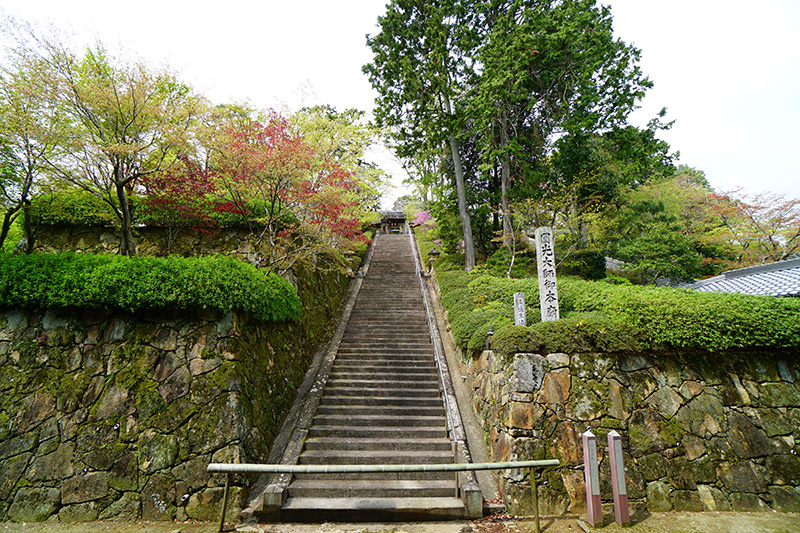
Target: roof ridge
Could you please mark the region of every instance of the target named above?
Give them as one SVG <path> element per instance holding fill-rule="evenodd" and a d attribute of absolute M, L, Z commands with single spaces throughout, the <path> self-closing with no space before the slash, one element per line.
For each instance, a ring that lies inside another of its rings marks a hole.
<path fill-rule="evenodd" d="M 703 281 L 708 281 L 722 276 L 722 279 L 730 279 L 754 274 L 771 272 L 793 268 L 800 268 L 800 258 L 788 260 L 780 261 L 763 265 L 760 265 L 733 270 L 721 273 L 720 275 Z"/>

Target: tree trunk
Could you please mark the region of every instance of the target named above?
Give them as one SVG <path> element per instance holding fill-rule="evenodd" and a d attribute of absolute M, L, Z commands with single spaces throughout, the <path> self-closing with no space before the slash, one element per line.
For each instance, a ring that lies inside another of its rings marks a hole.
<path fill-rule="evenodd" d="M 10 208 L 5 212 L 3 217 L 2 228 L 0 228 L 0 247 L 1 249 L 7 236 L 9 232 L 11 224 L 13 223 L 13 216 L 17 209 Z"/>
<path fill-rule="evenodd" d="M 30 210 L 31 204 L 30 200 L 26 200 L 22 208 L 23 210 L 23 225 L 27 241 L 26 250 L 26 254 L 33 254 L 35 243 L 35 239 L 30 214 Z"/>
<path fill-rule="evenodd" d="M 455 173 L 459 214 L 462 226 L 465 254 L 465 271 L 470 272 L 475 266 L 475 260 L 474 245 L 469 214 L 467 210 L 466 193 L 463 168 L 460 156 L 460 149 L 459 144 L 452 132 L 448 134 L 449 142 Z M 451 104 L 448 95 L 444 93 L 443 101 L 447 115 L 452 116 Z"/>
<path fill-rule="evenodd" d="M 511 249 L 513 242 L 513 228 L 508 200 L 508 186 L 510 182 L 510 157 L 507 151 L 501 155 L 501 207 L 503 214 L 503 243 L 507 248 Z M 501 143 L 508 148 L 508 121 L 507 110 L 503 110 L 500 114 L 501 129 L 500 133 L 501 137 Z"/>
<path fill-rule="evenodd" d="M 130 206 L 125 188 L 125 183 L 121 178 L 119 169 L 115 169 L 116 185 L 116 191 L 120 209 L 121 237 L 119 252 L 122 255 L 131 257 L 136 255 L 136 248 L 132 232 L 132 218 Z"/>
<path fill-rule="evenodd" d="M 508 192 L 508 185 L 510 181 L 510 164 L 508 154 L 503 154 L 501 162 L 501 206 L 503 214 L 503 244 L 510 249 L 513 243 L 514 238 L 512 221 L 510 211 L 507 192 Z"/>
<path fill-rule="evenodd" d="M 466 205 L 466 195 L 462 163 L 461 162 L 458 143 L 454 136 L 450 133 L 449 138 L 449 142 L 455 170 L 459 214 L 462 226 L 465 254 L 465 270 L 469 273 L 475 266 L 475 261 L 474 246 L 470 220 Z"/>

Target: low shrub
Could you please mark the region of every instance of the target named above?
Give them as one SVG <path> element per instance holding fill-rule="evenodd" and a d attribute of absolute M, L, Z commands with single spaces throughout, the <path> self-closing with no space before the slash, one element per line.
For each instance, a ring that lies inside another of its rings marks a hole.
<path fill-rule="evenodd" d="M 487 259 L 484 267 L 490 275 L 497 277 L 507 277 L 511 267 L 510 277 L 515 278 L 523 278 L 537 275 L 537 271 L 536 250 L 525 247 L 518 250 L 514 253 L 505 246 L 500 246 L 491 257 Z"/>
<path fill-rule="evenodd" d="M 224 312 L 235 310 L 248 312 L 261 321 L 281 322 L 300 319 L 300 301 L 293 287 L 284 279 L 274 274 L 265 275 L 254 267 L 239 260 L 218 256 L 190 258 L 171 256 L 164 258 L 63 253 L 59 254 L 0 255 L 0 305 L 30 308 L 81 308 L 130 311 L 134 313 L 165 309 L 188 310 L 214 309 Z"/>
<path fill-rule="evenodd" d="M 571 253 L 559 264 L 558 270 L 559 274 L 568 275 L 574 275 L 587 280 L 599 280 L 606 277 L 606 263 L 604 254 L 598 251 L 592 250 L 579 250 Z"/>
<path fill-rule="evenodd" d="M 31 220 L 34 225 L 79 225 L 102 226 L 114 226 L 117 222 L 117 218 L 111 206 L 99 198 L 84 191 L 75 190 L 71 191 L 62 191 L 57 193 L 39 195 L 33 198 L 30 210 Z"/>
<path fill-rule="evenodd" d="M 644 350 L 694 349 L 710 351 L 741 348 L 800 348 L 800 299 L 697 292 L 687 289 L 635 286 L 621 280 L 589 281 L 569 276 L 559 277 L 558 284 L 561 321 L 539 323 L 538 281 L 535 277 L 516 279 L 491 276 L 483 268 L 469 273 L 454 268 L 449 255 L 443 254 L 435 266 L 442 299 L 456 344 L 467 354 L 483 348 L 490 325 L 495 333 L 494 346 L 499 353 L 562 351 L 588 351 L 619 352 Z M 513 326 L 513 296 L 515 292 L 525 292 L 529 327 Z"/>
<path fill-rule="evenodd" d="M 634 327 L 616 322 L 600 314 L 589 313 L 576 315 L 556 321 L 540 322 L 528 327 L 511 326 L 501 330 L 493 338 L 492 347 L 500 356 L 509 356 L 519 352 L 540 353 L 562 352 L 567 353 L 628 352 L 641 350 L 646 344 L 642 342 L 641 332 Z"/>
<path fill-rule="evenodd" d="M 262 200 L 252 199 L 242 213 L 232 202 L 212 196 L 196 200 L 189 210 L 185 207 L 179 210 L 172 205 L 149 201 L 147 197 L 132 194 L 128 196 L 134 225 L 157 227 L 175 226 L 196 227 L 205 229 L 214 228 L 245 228 L 252 224 L 256 224 L 268 214 L 267 204 Z M 65 190 L 36 196 L 32 199 L 31 210 L 32 222 L 38 226 L 55 226 L 62 225 L 119 227 L 118 219 L 110 205 L 91 193 L 79 190 Z M 287 212 L 277 220 L 278 229 L 291 227 L 298 224 L 298 219 L 292 214 Z"/>

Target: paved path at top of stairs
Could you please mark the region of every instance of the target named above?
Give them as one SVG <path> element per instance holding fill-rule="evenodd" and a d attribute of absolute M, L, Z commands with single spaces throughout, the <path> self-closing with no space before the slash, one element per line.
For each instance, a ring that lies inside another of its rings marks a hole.
<path fill-rule="evenodd" d="M 359 292 L 298 464 L 414 464 L 455 462 L 452 443 L 448 436 L 447 423 L 423 300 L 415 272 L 415 263 L 408 235 L 381 235 L 377 238 L 370 267 Z M 281 519 L 301 521 L 334 520 L 423 520 L 463 518 L 465 512 L 463 502 L 455 497 L 457 488 L 454 473 L 396 473 L 297 475 L 289 485 L 287 499 L 281 510 Z"/>

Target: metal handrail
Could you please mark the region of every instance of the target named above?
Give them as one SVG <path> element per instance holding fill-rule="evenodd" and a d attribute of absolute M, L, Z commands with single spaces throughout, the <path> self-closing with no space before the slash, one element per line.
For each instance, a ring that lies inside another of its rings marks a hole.
<path fill-rule="evenodd" d="M 442 366 L 444 363 L 436 341 L 436 335 L 430 309 L 427 300 L 427 292 L 422 274 L 422 268 L 420 262 L 419 252 L 414 235 L 408 222 L 406 222 L 406 228 L 410 238 L 415 264 L 416 273 L 422 294 L 430 333 L 442 389 L 442 394 L 444 401 L 452 441 L 455 443 L 463 442 L 463 440 L 457 438 L 448 394 Z"/>
<path fill-rule="evenodd" d="M 540 532 L 538 505 L 538 495 L 534 469 L 561 465 L 557 458 L 547 460 L 539 460 L 486 463 L 421 464 L 358 465 L 299 465 L 210 463 L 207 468 L 208 473 L 227 473 L 220 518 L 219 532 L 224 532 L 224 523 L 229 497 L 231 478 L 234 473 L 291 473 L 322 474 L 331 473 L 418 472 L 469 471 L 510 469 L 521 468 L 530 468 L 531 488 L 535 514 L 535 533 Z"/>
<path fill-rule="evenodd" d="M 432 464 L 366 464 L 304 465 L 266 464 L 256 464 L 210 463 L 207 468 L 208 473 L 274 473 L 303 474 L 352 473 L 387 473 L 410 472 L 440 472 L 492 470 L 559 466 L 561 462 L 557 459 L 518 461 L 490 463 L 454 463 Z"/>

